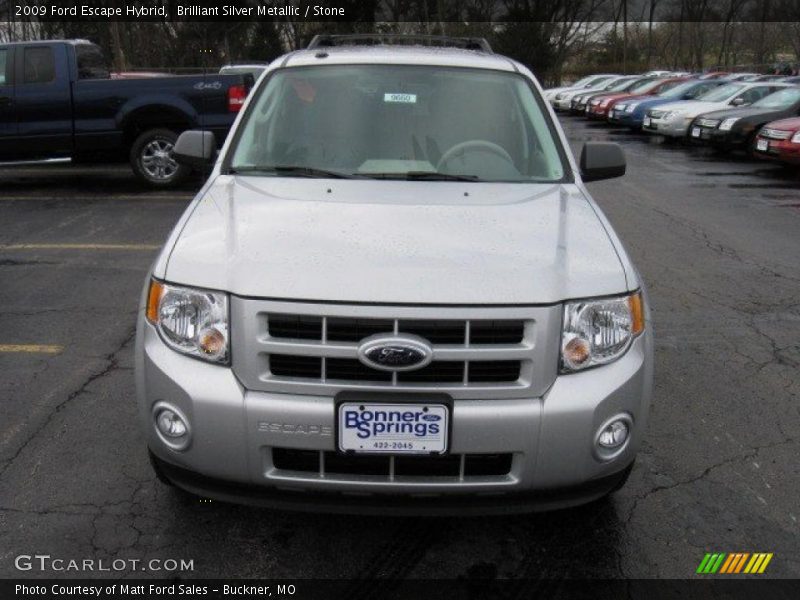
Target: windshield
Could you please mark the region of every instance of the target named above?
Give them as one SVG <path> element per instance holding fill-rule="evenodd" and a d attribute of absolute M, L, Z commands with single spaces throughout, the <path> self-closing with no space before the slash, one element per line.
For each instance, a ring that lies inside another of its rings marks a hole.
<path fill-rule="evenodd" d="M 678 98 L 682 96 L 689 91 L 699 83 L 692 81 L 689 82 L 684 82 L 671 88 L 667 91 L 663 91 L 658 95 L 665 98 Z"/>
<path fill-rule="evenodd" d="M 624 79 L 622 80 L 616 80 L 611 84 L 604 88 L 604 91 L 618 91 L 626 89 L 636 81 L 635 79 Z"/>
<path fill-rule="evenodd" d="M 467 68 L 396 65 L 338 65 L 279 69 L 261 85 L 231 147 L 230 171 L 268 176 L 322 176 L 391 178 L 460 179 L 472 181 L 549 182 L 562 181 L 567 170 L 550 122 L 524 76 L 513 73 Z"/>
<path fill-rule="evenodd" d="M 628 90 L 632 93 L 643 93 L 648 91 L 654 88 L 659 85 L 660 81 L 651 79 L 642 81 L 631 86 Z"/>
<path fill-rule="evenodd" d="M 789 88 L 773 93 L 752 104 L 753 107 L 764 108 L 769 108 L 780 109 L 787 108 L 800 101 L 800 88 Z"/>
<path fill-rule="evenodd" d="M 698 96 L 694 99 L 701 101 L 716 102 L 724 101 L 733 95 L 745 89 L 745 86 L 740 84 L 726 84 Z"/>

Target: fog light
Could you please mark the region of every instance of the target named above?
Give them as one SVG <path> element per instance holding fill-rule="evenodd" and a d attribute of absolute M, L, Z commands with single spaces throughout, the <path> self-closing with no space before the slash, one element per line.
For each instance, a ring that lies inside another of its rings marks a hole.
<path fill-rule="evenodd" d="M 178 438 L 184 436 L 187 431 L 186 423 L 174 412 L 168 409 L 163 409 L 159 414 L 157 418 L 157 425 L 162 434 L 170 438 Z"/>
<path fill-rule="evenodd" d="M 152 413 L 156 432 L 163 443 L 175 450 L 183 450 L 187 448 L 190 442 L 190 433 L 189 421 L 181 411 L 175 407 L 163 402 L 158 402 L 153 408 Z"/>
<path fill-rule="evenodd" d="M 604 422 L 597 431 L 595 435 L 595 454 L 601 460 L 606 461 L 615 458 L 625 450 L 630 439 L 633 424 L 632 419 L 626 412 L 615 416 Z"/>
<path fill-rule="evenodd" d="M 598 444 L 604 448 L 609 449 L 615 449 L 621 446 L 627 440 L 629 432 L 628 425 L 623 421 L 614 421 L 605 427 L 600 433 L 598 440 Z"/>

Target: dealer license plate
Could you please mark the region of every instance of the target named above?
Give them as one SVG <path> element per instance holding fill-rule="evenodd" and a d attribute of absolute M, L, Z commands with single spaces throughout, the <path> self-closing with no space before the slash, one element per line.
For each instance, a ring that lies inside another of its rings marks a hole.
<path fill-rule="evenodd" d="M 691 135 L 694 138 L 700 138 L 701 134 L 701 128 L 696 126 L 692 128 Z"/>
<path fill-rule="evenodd" d="M 644 117 L 643 120 L 643 126 L 646 127 L 651 127 L 652 122 L 650 117 Z"/>
<path fill-rule="evenodd" d="M 338 446 L 340 451 L 360 453 L 421 454 L 445 454 L 447 449 L 450 415 L 447 405 L 435 403 L 380 403 L 344 402 L 338 406 Z"/>
<path fill-rule="evenodd" d="M 766 139 L 761 138 L 757 140 L 757 150 L 765 152 L 768 151 L 769 145 L 769 141 Z"/>

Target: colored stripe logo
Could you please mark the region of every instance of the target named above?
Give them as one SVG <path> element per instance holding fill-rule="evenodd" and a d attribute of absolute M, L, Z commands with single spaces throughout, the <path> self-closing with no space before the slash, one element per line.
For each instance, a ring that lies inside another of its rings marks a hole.
<path fill-rule="evenodd" d="M 773 553 L 706 553 L 696 571 L 697 574 L 761 574 L 765 572 L 767 566 L 773 557 Z"/>

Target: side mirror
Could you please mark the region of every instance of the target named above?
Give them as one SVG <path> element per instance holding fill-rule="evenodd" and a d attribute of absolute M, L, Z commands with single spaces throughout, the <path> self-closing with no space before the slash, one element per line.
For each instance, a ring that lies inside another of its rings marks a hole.
<path fill-rule="evenodd" d="M 737 97 L 732 100 L 731 105 L 736 106 L 742 106 L 746 104 L 745 99 L 741 97 Z"/>
<path fill-rule="evenodd" d="M 624 175 L 626 171 L 626 162 L 623 150 L 617 143 L 603 142 L 586 142 L 583 147 L 580 158 L 580 169 L 582 180 L 588 182 L 618 177 Z"/>
<path fill-rule="evenodd" d="M 212 165 L 216 157 L 217 151 L 216 139 L 213 133 L 209 131 L 190 130 L 181 133 L 177 140 L 173 150 L 173 158 L 178 164 L 201 170 L 206 170 Z"/>

